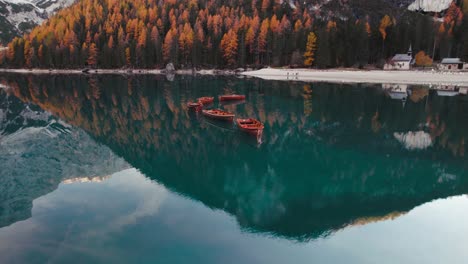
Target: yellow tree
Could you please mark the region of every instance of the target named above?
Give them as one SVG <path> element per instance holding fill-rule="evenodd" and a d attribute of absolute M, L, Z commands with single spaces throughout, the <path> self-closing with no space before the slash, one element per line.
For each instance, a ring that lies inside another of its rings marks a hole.
<path fill-rule="evenodd" d="M 108 45 L 107 43 L 109 49 L 112 50 L 114 46 L 114 43 L 113 36 L 111 35 L 108 41 Z"/>
<path fill-rule="evenodd" d="M 15 44 L 16 46 L 19 40 L 16 36 L 11 43 L 8 44 L 7 54 L 7 58 L 9 62 L 12 62 L 14 60 L 15 54 Z"/>
<path fill-rule="evenodd" d="M 260 53 L 266 53 L 267 51 L 268 38 L 269 28 L 269 19 L 267 18 L 262 21 L 262 22 L 258 36 L 258 47 L 257 51 L 258 51 L 257 63 L 260 63 Z"/>
<path fill-rule="evenodd" d="M 74 31 L 70 30 L 67 29 L 64 38 L 64 44 L 65 46 L 76 45 L 78 44 L 78 40 L 76 34 L 75 35 Z"/>
<path fill-rule="evenodd" d="M 327 32 L 333 31 L 332 30 L 337 28 L 337 23 L 335 21 L 329 20 L 331 21 L 328 21 L 327 25 L 326 29 L 327 27 Z"/>
<path fill-rule="evenodd" d="M 24 54 L 26 65 L 29 68 L 33 67 L 32 66 L 32 58 L 31 47 L 31 43 L 27 40 L 25 41 L 24 50 Z"/>
<path fill-rule="evenodd" d="M 315 52 L 317 48 L 316 41 L 317 41 L 317 37 L 315 33 L 314 32 L 310 32 L 307 38 L 306 51 L 304 54 L 304 65 L 311 67 L 315 59 Z"/>
<path fill-rule="evenodd" d="M 147 40 L 147 31 L 145 27 L 141 27 L 141 29 L 139 32 L 135 55 L 135 62 L 136 66 L 145 66 L 145 56 L 144 54 L 146 46 Z"/>
<path fill-rule="evenodd" d="M 38 57 L 41 63 L 43 63 L 44 57 L 44 47 L 42 43 L 39 47 L 38 52 Z"/>
<path fill-rule="evenodd" d="M 247 31 L 245 39 L 246 44 L 249 48 L 249 50 L 251 54 L 255 53 L 256 48 L 255 41 L 256 36 L 260 23 L 260 19 L 258 15 L 256 15 L 251 19 L 249 28 Z"/>
<path fill-rule="evenodd" d="M 188 62 L 188 58 L 192 49 L 194 41 L 194 32 L 192 28 L 189 23 L 185 23 L 182 31 L 179 36 L 179 48 L 184 58 L 186 63 Z"/>
<path fill-rule="evenodd" d="M 73 45 L 71 45 L 67 48 L 69 48 L 70 58 L 70 63 L 73 67 L 76 63 L 78 58 L 77 59 L 77 54 L 76 50 L 77 48 Z M 34 52 L 34 49 L 33 50 Z M 34 53 L 33 54 L 34 56 Z"/>
<path fill-rule="evenodd" d="M 88 52 L 89 48 L 86 42 L 85 41 L 82 45 L 81 52 L 80 63 L 84 65 L 87 61 L 88 57 Z M 43 57 L 43 53 L 44 52 L 40 51 L 41 57 Z"/>
<path fill-rule="evenodd" d="M 223 54 L 223 58 L 226 60 L 227 64 L 232 66 L 236 64 L 236 59 L 238 48 L 238 40 L 237 33 L 232 29 L 230 29 L 228 33 L 224 34 L 224 35 L 221 41 L 221 46 Z"/>
<path fill-rule="evenodd" d="M 367 21 L 366 20 L 365 27 L 366 31 L 369 37 L 371 34 L 371 27 L 369 22 Z"/>
<path fill-rule="evenodd" d="M 200 20 L 198 18 L 195 25 L 196 36 L 196 40 L 197 39 L 199 43 L 203 43 L 203 42 L 205 39 L 205 34 L 203 28 L 203 27 Z"/>
<path fill-rule="evenodd" d="M 3 50 L 1 51 L 0 52 L 0 64 L 1 66 L 4 62 L 6 56 L 6 52 Z"/>
<path fill-rule="evenodd" d="M 171 29 L 167 32 L 163 45 L 163 56 L 165 61 L 169 61 L 171 59 L 173 51 L 175 33 L 175 29 Z"/>
<path fill-rule="evenodd" d="M 385 41 L 387 36 L 387 34 L 386 29 L 390 26 L 392 25 L 392 21 L 390 17 L 387 15 L 386 15 L 381 19 L 380 23 L 379 30 L 381 34 L 383 41 Z"/>
<path fill-rule="evenodd" d="M 150 34 L 150 37 L 152 44 L 156 46 L 159 41 L 159 32 L 156 26 L 153 26 Z"/>
<path fill-rule="evenodd" d="M 270 24 L 270 28 L 273 33 L 276 34 L 280 33 L 281 29 L 280 25 L 280 21 L 278 20 L 276 15 L 272 15 L 274 16 L 271 18 Z"/>
<path fill-rule="evenodd" d="M 383 42 L 382 43 L 382 51 L 384 50 L 384 46 L 387 35 L 386 29 L 393 24 L 392 19 L 387 15 L 386 15 L 380 20 L 379 30 L 381 34 Z"/>
<path fill-rule="evenodd" d="M 98 49 L 97 48 L 95 43 L 91 43 L 91 45 L 89 47 L 88 53 L 88 57 L 87 62 L 89 66 L 96 66 L 97 64 Z"/>
<path fill-rule="evenodd" d="M 268 18 L 263 20 L 261 25 L 259 34 L 258 39 L 258 48 L 259 52 L 266 52 L 267 40 L 268 35 L 269 31 L 269 22 Z"/>
<path fill-rule="evenodd" d="M 294 31 L 297 32 L 298 32 L 303 29 L 303 25 L 301 21 L 299 20 L 298 19 L 295 23 L 294 27 Z"/>
<path fill-rule="evenodd" d="M 129 47 L 128 46 L 125 50 L 125 56 L 126 64 L 129 68 L 131 65 L 131 52 Z"/>
<path fill-rule="evenodd" d="M 424 51 L 419 51 L 416 55 L 415 57 L 415 61 L 416 65 L 421 66 L 431 66 L 433 61 Z"/>

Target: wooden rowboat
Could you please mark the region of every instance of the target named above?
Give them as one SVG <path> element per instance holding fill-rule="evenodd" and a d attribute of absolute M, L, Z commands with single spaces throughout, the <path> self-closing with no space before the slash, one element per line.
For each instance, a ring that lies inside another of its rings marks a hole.
<path fill-rule="evenodd" d="M 198 102 L 199 102 L 205 105 L 210 104 L 214 102 L 214 97 L 200 97 L 199 99 L 198 97 Z"/>
<path fill-rule="evenodd" d="M 228 112 L 218 109 L 212 109 L 210 110 L 203 110 L 202 113 L 207 117 L 215 119 L 228 121 L 232 121 L 235 115 L 232 113 Z"/>
<path fill-rule="evenodd" d="M 250 134 L 257 135 L 261 134 L 264 128 L 264 124 L 257 120 L 252 118 L 247 118 L 249 119 L 237 119 L 236 122 L 240 130 L 246 132 Z"/>
<path fill-rule="evenodd" d="M 186 104 L 188 105 L 187 106 L 189 109 L 198 111 L 202 109 L 203 105 L 202 103 L 198 102 L 190 102 Z"/>
<path fill-rule="evenodd" d="M 219 101 L 228 101 L 241 100 L 245 100 L 246 96 L 244 95 L 230 94 L 232 95 L 223 95 L 219 96 Z"/>

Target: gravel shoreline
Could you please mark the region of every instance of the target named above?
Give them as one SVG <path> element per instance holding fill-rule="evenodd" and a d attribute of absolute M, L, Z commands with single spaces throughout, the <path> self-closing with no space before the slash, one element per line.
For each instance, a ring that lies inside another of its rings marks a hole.
<path fill-rule="evenodd" d="M 0 69 L 0 73 L 39 74 L 86 74 L 90 75 L 97 74 L 130 74 L 181 75 L 235 75 L 247 77 L 255 77 L 267 80 L 292 81 L 317 82 L 346 83 L 368 83 L 430 85 L 441 86 L 457 86 L 468 87 L 468 72 L 419 71 L 415 70 L 406 71 L 360 70 L 345 69 L 345 70 L 334 69 L 328 70 L 302 69 L 283 69 L 265 68 L 260 70 L 250 71 L 217 70 L 215 69 L 193 70 L 189 69 L 185 70 L 178 70 L 171 72 L 159 69 L 91 69 L 85 73 L 80 69 Z"/>
<path fill-rule="evenodd" d="M 367 71 L 361 70 L 336 70 L 338 69 L 328 70 L 298 69 L 280 69 L 267 68 L 259 70 L 243 72 L 240 74 L 247 76 L 256 77 L 269 80 L 296 81 L 315 82 L 353 83 L 368 83 L 411 84 L 434 85 L 438 86 L 443 85 L 468 86 L 468 72 L 454 72 L 432 71 L 419 71 L 415 70 L 409 71 L 394 71 L 372 70 Z"/>

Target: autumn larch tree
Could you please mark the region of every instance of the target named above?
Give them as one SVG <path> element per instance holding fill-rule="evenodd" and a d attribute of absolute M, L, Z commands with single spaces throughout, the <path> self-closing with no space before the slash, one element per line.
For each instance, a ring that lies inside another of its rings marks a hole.
<path fill-rule="evenodd" d="M 317 38 L 314 32 L 310 32 L 307 38 L 306 50 L 304 54 L 304 65 L 311 67 L 315 59 L 315 52 L 317 48 L 316 41 L 317 43 Z"/>
<path fill-rule="evenodd" d="M 232 66 L 236 64 L 236 58 L 238 50 L 238 39 L 237 34 L 234 30 L 230 29 L 229 32 L 224 35 L 221 41 L 221 46 L 223 54 L 223 57 L 226 61 L 229 66 Z"/>
<path fill-rule="evenodd" d="M 88 51 L 88 55 L 87 64 L 92 67 L 94 67 L 96 66 L 98 62 L 97 60 L 98 54 L 98 50 L 95 43 L 91 43 L 91 44 Z"/>
<path fill-rule="evenodd" d="M 125 58 L 126 66 L 129 67 L 132 65 L 131 54 L 130 48 L 128 46 L 125 50 Z"/>
<path fill-rule="evenodd" d="M 175 33 L 175 29 L 170 29 L 167 33 L 164 40 L 163 47 L 163 55 L 164 59 L 166 62 L 170 62 L 175 57 L 173 53 L 174 53 L 174 49 L 175 43 L 174 44 Z"/>
<path fill-rule="evenodd" d="M 179 48 L 184 59 L 184 63 L 187 64 L 188 62 L 189 55 L 191 54 L 194 41 L 194 32 L 192 28 L 189 23 L 185 23 L 182 31 L 179 36 Z"/>
<path fill-rule="evenodd" d="M 26 41 L 24 47 L 24 54 L 26 67 L 31 68 L 32 68 L 32 63 L 31 56 L 32 58 L 31 50 L 31 46 L 29 41 Z"/>
<path fill-rule="evenodd" d="M 89 48 L 86 42 L 85 41 L 82 45 L 81 52 L 81 59 L 80 64 L 83 65 L 87 64 L 87 60 L 89 55 Z"/>
<path fill-rule="evenodd" d="M 269 22 L 268 18 L 267 18 L 263 20 L 261 25 L 260 30 L 258 37 L 258 47 L 257 51 L 258 51 L 257 63 L 263 63 L 262 56 L 263 55 L 268 52 L 267 48 L 268 42 L 269 26 Z"/>
<path fill-rule="evenodd" d="M 387 28 L 393 24 L 392 20 L 389 15 L 385 15 L 381 20 L 380 22 L 379 31 L 381 33 L 382 39 L 382 53 L 384 53 L 385 41 L 387 37 Z"/>
<path fill-rule="evenodd" d="M 0 50 L 0 66 L 4 64 L 5 63 L 6 53 L 3 49 L 1 52 Z"/>
<path fill-rule="evenodd" d="M 153 26 L 151 30 L 150 37 L 151 42 L 150 40 L 151 45 L 149 53 L 153 63 L 156 64 L 161 61 L 162 57 L 161 56 L 161 50 L 160 37 L 159 32 L 156 26 Z"/>
<path fill-rule="evenodd" d="M 136 57 L 135 55 L 136 61 L 136 66 L 139 67 L 146 67 L 146 58 L 145 53 L 147 41 L 147 32 L 146 27 L 142 26 L 139 32 L 139 33 L 136 50 Z"/>

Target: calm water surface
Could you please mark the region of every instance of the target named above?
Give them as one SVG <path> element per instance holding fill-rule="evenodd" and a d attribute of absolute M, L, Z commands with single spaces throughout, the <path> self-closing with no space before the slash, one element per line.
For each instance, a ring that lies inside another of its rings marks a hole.
<path fill-rule="evenodd" d="M 405 93 L 390 91 L 388 85 L 307 84 L 297 82 L 277 82 L 249 79 L 202 77 L 177 77 L 171 81 L 162 76 L 43 76 L 3 75 L 0 80 L 0 102 L 0 263 L 341 263 L 466 263 L 468 232 L 468 166 L 465 142 L 468 137 L 468 95 L 449 96 L 417 86 L 408 87 Z M 266 124 L 261 140 L 237 132 L 235 125 L 211 121 L 185 108 L 187 102 L 201 96 L 215 96 L 230 92 L 246 94 L 247 100 L 238 104 L 215 105 L 233 112 L 240 117 L 256 117 Z"/>

